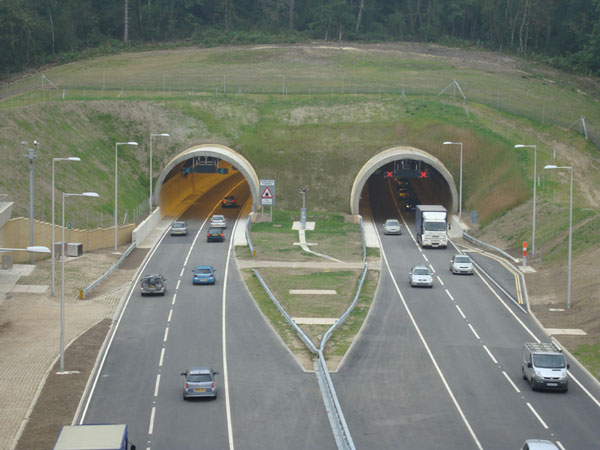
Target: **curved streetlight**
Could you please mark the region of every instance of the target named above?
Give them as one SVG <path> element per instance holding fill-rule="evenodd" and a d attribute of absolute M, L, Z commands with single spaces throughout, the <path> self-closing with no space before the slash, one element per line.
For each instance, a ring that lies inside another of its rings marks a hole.
<path fill-rule="evenodd" d="M 462 142 L 454 142 L 446 141 L 442 143 L 444 144 L 442 145 L 460 145 L 460 181 L 459 186 L 460 184 L 459 191 L 459 221 L 462 220 L 462 176 L 463 154 L 463 146 Z"/>
<path fill-rule="evenodd" d="M 55 161 L 81 161 L 80 157 L 60 157 L 58 158 L 52 158 L 52 242 L 51 251 L 52 255 L 51 260 L 52 275 L 51 290 L 51 295 L 54 296 L 55 294 Z M 64 246 L 64 241 L 62 245 Z"/>
<path fill-rule="evenodd" d="M 518 144 L 513 146 L 516 148 L 534 148 L 534 165 L 533 188 L 533 207 L 532 230 L 532 258 L 535 258 L 535 234 L 536 212 L 536 197 L 537 175 L 536 169 L 537 163 L 537 145 L 530 145 Z"/>
<path fill-rule="evenodd" d="M 59 373 L 64 373 L 64 327 L 65 319 L 64 315 L 65 305 L 64 301 L 65 281 L 64 269 L 65 267 L 65 249 L 64 245 L 65 239 L 65 226 L 64 222 L 65 212 L 65 198 L 74 196 L 98 198 L 98 194 L 94 192 L 74 193 L 62 193 L 62 240 L 63 244 L 61 250 L 61 320 L 60 343 L 60 369 Z"/>
<path fill-rule="evenodd" d="M 149 176 L 150 189 L 149 194 L 149 214 L 153 213 L 152 212 L 152 208 L 153 204 L 152 203 L 153 181 L 153 175 L 152 154 L 153 156 L 152 147 L 152 138 L 155 137 L 169 137 L 171 136 L 167 133 L 162 133 L 158 134 L 150 134 L 150 161 L 149 166 L 150 164 L 149 171 L 150 175 Z"/>
<path fill-rule="evenodd" d="M 569 218 L 569 231 L 568 254 L 568 276 L 567 299 L 567 309 L 570 309 L 571 303 L 571 273 L 572 251 L 572 217 L 573 195 L 573 166 L 568 166 L 546 165 L 543 169 L 568 169 L 570 172 L 570 195 Z"/>
<path fill-rule="evenodd" d="M 114 252 L 117 253 L 118 249 L 117 245 L 118 239 L 118 192 L 118 145 L 127 145 L 138 146 L 138 142 L 130 141 L 128 142 L 117 142 L 115 145 L 115 191 L 114 214 L 114 228 L 115 226 L 114 235 L 115 239 L 114 244 Z"/>

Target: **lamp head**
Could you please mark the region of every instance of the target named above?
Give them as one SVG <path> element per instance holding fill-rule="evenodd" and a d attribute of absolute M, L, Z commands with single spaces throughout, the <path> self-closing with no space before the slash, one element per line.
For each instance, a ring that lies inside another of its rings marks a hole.
<path fill-rule="evenodd" d="M 50 249 L 46 248 L 48 247 L 40 246 L 29 246 L 25 249 L 29 252 L 36 253 L 40 253 L 47 254 L 51 253 Z"/>
<path fill-rule="evenodd" d="M 543 168 L 546 169 L 556 169 L 559 167 L 556 165 L 547 165 Z"/>
<path fill-rule="evenodd" d="M 442 143 L 444 144 L 442 145 L 446 145 L 453 144 L 453 142 L 447 141 L 446 141 Z"/>
<path fill-rule="evenodd" d="M 126 143 L 129 145 L 138 146 L 138 143 L 133 141 L 131 141 Z"/>
<path fill-rule="evenodd" d="M 170 137 L 170 134 L 166 133 L 162 133 L 160 134 L 159 135 L 159 136 L 166 137 Z"/>
<path fill-rule="evenodd" d="M 97 198 L 101 196 L 95 192 L 85 192 L 81 194 L 81 196 L 88 197 L 92 197 Z"/>
<path fill-rule="evenodd" d="M 72 161 L 80 161 L 82 160 L 78 157 L 68 157 L 67 160 Z"/>

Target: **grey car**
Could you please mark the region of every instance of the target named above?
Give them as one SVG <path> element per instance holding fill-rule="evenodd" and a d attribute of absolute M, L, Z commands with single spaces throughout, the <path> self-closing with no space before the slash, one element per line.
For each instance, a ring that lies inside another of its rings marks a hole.
<path fill-rule="evenodd" d="M 522 450 L 558 450 L 558 448 L 555 444 L 550 441 L 546 440 L 534 439 L 529 439 L 531 440 L 526 440 L 521 449 Z"/>
<path fill-rule="evenodd" d="M 395 219 L 389 219 L 385 221 L 383 228 L 384 234 L 389 235 L 398 235 L 402 234 L 402 229 L 401 225 L 399 221 Z"/>
<path fill-rule="evenodd" d="M 156 294 L 164 296 L 166 292 L 166 278 L 161 274 L 150 274 L 143 277 L 140 283 L 141 291 L 141 296 Z"/>
<path fill-rule="evenodd" d="M 411 287 L 422 286 L 433 288 L 433 277 L 432 273 L 429 268 L 423 265 L 414 265 L 409 273 L 409 282 Z"/>
<path fill-rule="evenodd" d="M 454 274 L 474 274 L 474 266 L 471 258 L 467 255 L 457 254 L 453 255 L 450 261 L 449 270 Z"/>
<path fill-rule="evenodd" d="M 170 234 L 171 236 L 178 235 L 182 235 L 187 236 L 188 234 L 187 228 L 185 222 L 183 221 L 174 221 L 172 225 L 170 230 Z"/>
<path fill-rule="evenodd" d="M 184 379 L 183 392 L 183 399 L 207 397 L 213 399 L 217 399 L 217 390 L 215 376 L 219 373 L 208 367 L 192 367 L 180 374 L 185 377 Z"/>

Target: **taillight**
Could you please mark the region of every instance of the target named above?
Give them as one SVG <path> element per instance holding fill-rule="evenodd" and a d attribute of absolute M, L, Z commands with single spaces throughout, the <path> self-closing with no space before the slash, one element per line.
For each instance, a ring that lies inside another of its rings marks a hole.
<path fill-rule="evenodd" d="M 187 381 L 184 385 L 185 389 L 189 389 L 187 388 L 189 387 Z"/>
<path fill-rule="evenodd" d="M 207 233 L 207 237 L 210 237 L 211 236 L 210 233 Z"/>
<path fill-rule="evenodd" d="M 222 237 L 225 235 L 222 233 L 218 236 Z"/>
<path fill-rule="evenodd" d="M 212 388 L 214 389 L 216 385 L 215 381 L 213 381 L 211 385 Z"/>
<path fill-rule="evenodd" d="M 209 277 L 209 278 L 213 278 L 214 276 L 212 273 Z"/>

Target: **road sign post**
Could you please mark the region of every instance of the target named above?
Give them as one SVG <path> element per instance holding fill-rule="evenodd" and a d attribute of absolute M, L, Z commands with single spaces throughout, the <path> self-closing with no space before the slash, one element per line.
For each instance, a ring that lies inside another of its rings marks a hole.
<path fill-rule="evenodd" d="M 270 206 L 270 220 L 272 223 L 272 208 L 275 203 L 275 180 L 263 180 L 259 180 L 259 184 L 261 204 L 261 209 L 265 206 Z M 264 219 L 264 208 L 263 210 L 263 221 Z"/>

